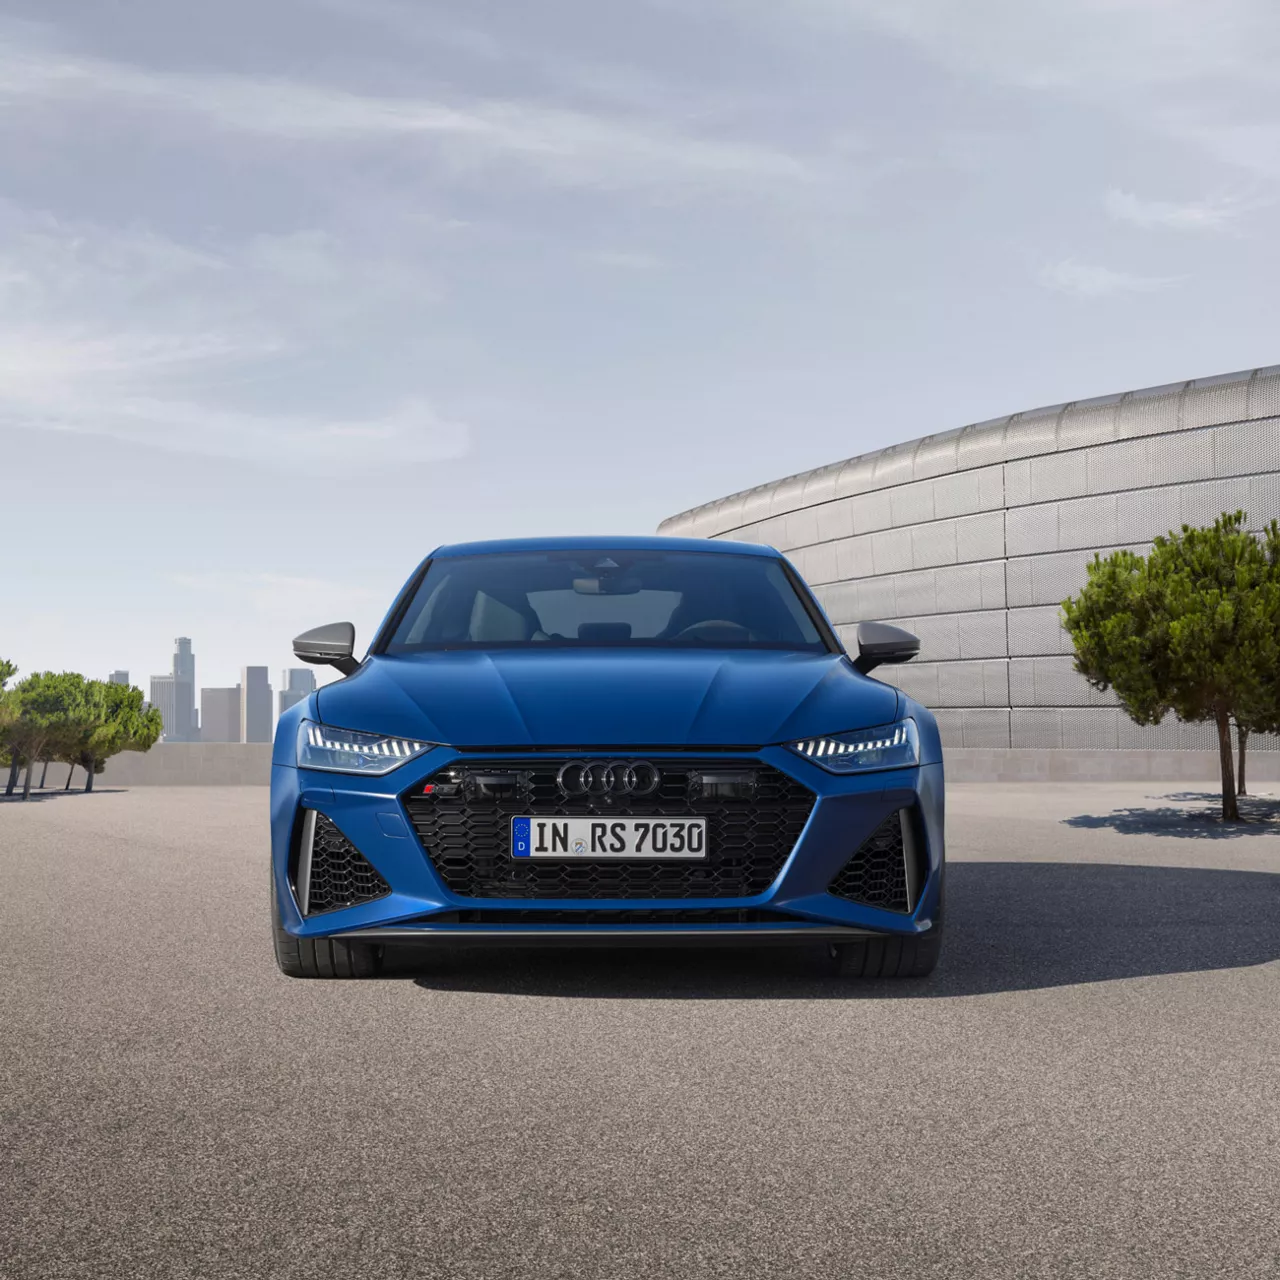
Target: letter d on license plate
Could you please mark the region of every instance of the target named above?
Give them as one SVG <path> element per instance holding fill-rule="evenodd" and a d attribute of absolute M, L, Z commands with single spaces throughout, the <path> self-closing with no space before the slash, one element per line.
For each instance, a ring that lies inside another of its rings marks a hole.
<path fill-rule="evenodd" d="M 589 817 L 551 818 L 518 816 L 511 819 L 511 852 L 513 858 L 594 859 L 704 859 L 707 853 L 706 818 L 597 818 Z"/>

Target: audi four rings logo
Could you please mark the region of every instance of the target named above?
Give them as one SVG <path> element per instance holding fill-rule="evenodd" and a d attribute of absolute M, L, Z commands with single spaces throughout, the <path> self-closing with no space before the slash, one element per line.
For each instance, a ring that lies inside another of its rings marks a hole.
<path fill-rule="evenodd" d="M 655 794 L 661 782 L 661 774 L 653 764 L 643 761 L 619 763 L 578 761 L 572 761 L 562 766 L 556 778 L 562 793 L 569 797 L 645 797 Z"/>

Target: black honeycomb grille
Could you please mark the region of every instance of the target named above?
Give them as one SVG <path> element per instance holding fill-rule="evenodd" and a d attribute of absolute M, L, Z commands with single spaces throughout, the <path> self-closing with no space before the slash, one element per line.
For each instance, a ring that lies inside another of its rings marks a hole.
<path fill-rule="evenodd" d="M 307 915 L 326 912 L 377 899 L 390 893 L 390 886 L 329 818 L 317 812 L 311 863 L 307 907 Z"/>
<path fill-rule="evenodd" d="M 872 832 L 829 886 L 829 892 L 843 899 L 892 911 L 905 912 L 910 908 L 906 861 L 906 852 L 901 812 L 895 811 Z"/>
<path fill-rule="evenodd" d="M 402 799 L 433 866 L 451 891 L 463 897 L 494 899 L 657 899 L 750 897 L 765 891 L 775 881 L 809 817 L 815 798 L 810 791 L 781 772 L 755 762 L 684 759 L 653 759 L 662 776 L 658 791 L 649 798 L 588 801 L 564 797 L 556 781 L 565 759 L 516 759 L 450 766 L 433 776 L 434 794 L 424 796 L 418 786 Z M 510 823 L 513 816 L 598 816 L 606 814 L 622 817 L 707 817 L 707 859 L 681 862 L 656 860 L 541 862 L 517 861 L 510 856 Z M 731 798 L 702 794 L 700 780 L 706 774 L 739 776 L 741 794 Z M 500 795 L 492 795 L 494 778 L 505 784 Z"/>

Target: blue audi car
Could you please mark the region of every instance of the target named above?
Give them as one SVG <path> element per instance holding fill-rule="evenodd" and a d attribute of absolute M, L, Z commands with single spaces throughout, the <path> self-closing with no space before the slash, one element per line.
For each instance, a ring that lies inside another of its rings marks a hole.
<path fill-rule="evenodd" d="M 271 799 L 272 905 L 276 962 L 292 978 L 369 978 L 423 947 L 821 943 L 848 976 L 923 977 L 935 968 L 943 931 L 944 765 L 934 716 L 870 671 L 917 655 L 916 637 L 881 623 L 862 623 L 851 657 L 795 569 L 773 548 L 727 542 L 652 537 L 502 541 L 443 546 L 424 561 L 402 589 L 361 661 L 349 622 L 316 628 L 293 642 L 298 659 L 334 666 L 344 674 L 281 716 L 274 744 Z"/>

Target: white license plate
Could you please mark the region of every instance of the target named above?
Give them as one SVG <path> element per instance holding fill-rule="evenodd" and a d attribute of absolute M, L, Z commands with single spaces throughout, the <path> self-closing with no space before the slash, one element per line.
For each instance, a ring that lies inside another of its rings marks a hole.
<path fill-rule="evenodd" d="M 587 817 L 551 818 L 518 816 L 512 818 L 512 858 L 601 859 L 704 859 L 706 855 L 706 818 L 625 818 L 603 819 Z"/>

